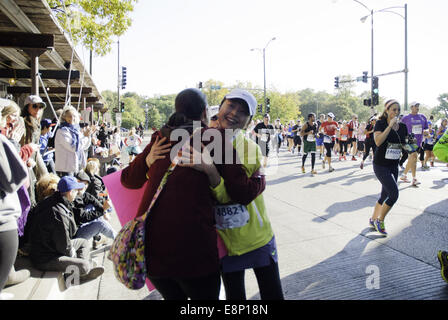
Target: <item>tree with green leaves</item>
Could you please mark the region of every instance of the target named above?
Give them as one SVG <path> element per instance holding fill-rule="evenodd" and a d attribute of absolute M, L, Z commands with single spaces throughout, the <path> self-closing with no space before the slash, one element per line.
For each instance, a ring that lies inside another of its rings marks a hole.
<path fill-rule="evenodd" d="M 442 93 L 444 94 L 440 94 L 438 98 L 439 104 L 439 105 L 433 108 L 431 112 L 432 116 L 433 114 L 436 120 L 437 120 L 441 118 L 448 118 L 448 93 Z"/>
<path fill-rule="evenodd" d="M 53 11 L 61 26 L 66 32 L 70 33 L 75 44 L 81 43 L 86 47 L 100 56 L 104 56 L 111 51 L 114 36 L 120 36 L 124 34 L 131 25 L 132 21 L 128 14 L 134 10 L 134 4 L 139 0 L 46 0 Z"/>

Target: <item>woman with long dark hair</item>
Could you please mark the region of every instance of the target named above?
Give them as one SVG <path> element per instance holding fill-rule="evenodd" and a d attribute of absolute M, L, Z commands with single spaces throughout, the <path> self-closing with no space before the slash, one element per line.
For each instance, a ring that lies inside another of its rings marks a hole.
<path fill-rule="evenodd" d="M 382 186 L 381 195 L 375 206 L 373 214 L 369 222 L 371 226 L 375 228 L 380 234 L 387 235 L 384 222 L 386 216 L 398 199 L 399 193 L 397 182 L 398 176 L 398 165 L 403 145 L 407 143 L 407 139 L 408 135 L 406 125 L 398 121 L 398 116 L 400 113 L 400 104 L 394 99 L 386 101 L 384 110 L 375 125 L 374 132 L 374 139 L 377 149 L 374 155 L 373 166 L 374 172 Z"/>

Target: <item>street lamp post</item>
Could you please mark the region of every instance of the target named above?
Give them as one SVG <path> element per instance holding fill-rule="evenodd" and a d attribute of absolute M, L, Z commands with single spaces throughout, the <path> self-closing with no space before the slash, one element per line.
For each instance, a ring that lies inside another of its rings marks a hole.
<path fill-rule="evenodd" d="M 263 49 L 257 48 L 252 48 L 251 51 L 258 50 L 262 51 L 263 57 L 263 65 L 264 83 L 264 104 L 266 107 L 266 100 L 267 102 L 266 95 L 266 66 L 265 59 L 266 53 L 265 55 L 266 49 L 271 41 L 276 40 L 276 37 L 273 37 L 273 38 L 269 40 L 265 47 Z"/>
<path fill-rule="evenodd" d="M 364 7 L 371 12 L 370 14 L 360 19 L 363 23 L 370 15 L 371 19 L 371 67 L 372 71 L 371 72 L 372 80 L 374 75 L 373 70 L 373 55 L 374 57 L 373 50 L 373 17 L 374 13 L 385 12 L 396 14 L 404 19 L 405 28 L 404 33 L 405 31 L 405 49 L 404 47 L 405 55 L 404 60 L 405 64 L 404 71 L 404 83 L 405 88 L 404 89 L 405 93 L 404 100 L 404 110 L 407 111 L 408 107 L 408 52 L 407 37 L 408 39 L 407 30 L 407 3 L 403 7 L 397 6 L 385 8 L 375 11 L 370 9 L 358 0 L 353 0 Z M 404 9 L 404 16 L 394 11 L 389 10 L 392 9 L 398 9 Z M 373 95 L 373 80 L 372 82 L 371 91 L 371 95 Z"/>

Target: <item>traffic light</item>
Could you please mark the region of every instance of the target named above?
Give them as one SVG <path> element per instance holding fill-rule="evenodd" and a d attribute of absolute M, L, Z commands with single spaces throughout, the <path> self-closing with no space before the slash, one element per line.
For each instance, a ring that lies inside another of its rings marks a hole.
<path fill-rule="evenodd" d="M 368 99 L 364 99 L 363 103 L 365 107 L 366 106 L 371 106 L 371 99 L 370 98 Z"/>
<path fill-rule="evenodd" d="M 263 113 L 263 106 L 264 105 L 260 104 L 258 106 L 258 111 L 260 114 Z"/>
<path fill-rule="evenodd" d="M 373 77 L 372 80 L 372 105 L 375 106 L 379 104 L 379 100 L 378 81 L 378 77 Z"/>
<path fill-rule="evenodd" d="M 123 113 L 125 108 L 125 104 L 126 103 L 122 102 L 120 104 L 120 112 Z"/>
<path fill-rule="evenodd" d="M 122 81 L 121 85 L 122 89 L 125 89 L 126 85 L 127 75 L 127 68 L 123 66 L 122 67 Z"/>
<path fill-rule="evenodd" d="M 270 99 L 268 98 L 266 98 L 266 113 L 270 113 Z"/>
<path fill-rule="evenodd" d="M 365 71 L 364 70 L 362 78 L 362 82 L 367 83 L 368 73 L 369 72 Z"/>
<path fill-rule="evenodd" d="M 339 77 L 335 77 L 334 80 L 335 78 L 334 84 L 335 88 L 339 88 Z"/>

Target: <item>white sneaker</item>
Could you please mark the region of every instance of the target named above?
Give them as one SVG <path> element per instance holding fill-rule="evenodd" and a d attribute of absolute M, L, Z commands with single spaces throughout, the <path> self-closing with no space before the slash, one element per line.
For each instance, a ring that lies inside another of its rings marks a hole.
<path fill-rule="evenodd" d="M 26 269 L 15 271 L 15 269 L 13 269 L 9 274 L 7 281 L 5 285 L 6 286 L 10 286 L 18 284 L 23 282 L 27 280 L 30 276 L 30 271 Z"/>
<path fill-rule="evenodd" d="M 14 298 L 14 294 L 5 292 L 1 293 L 0 294 L 0 300 L 12 300 Z"/>

